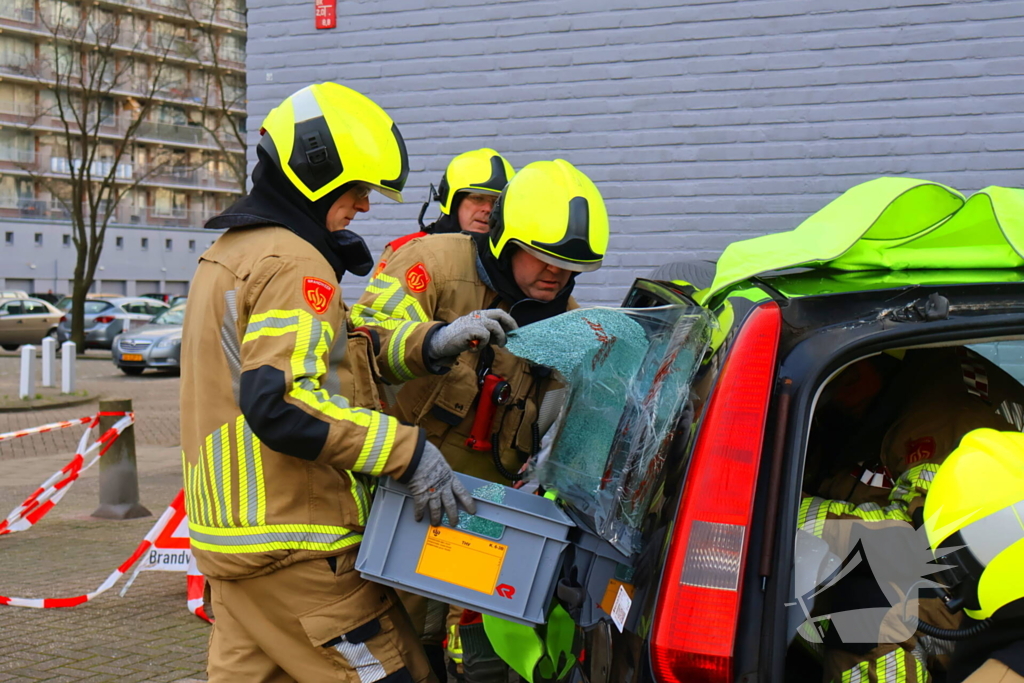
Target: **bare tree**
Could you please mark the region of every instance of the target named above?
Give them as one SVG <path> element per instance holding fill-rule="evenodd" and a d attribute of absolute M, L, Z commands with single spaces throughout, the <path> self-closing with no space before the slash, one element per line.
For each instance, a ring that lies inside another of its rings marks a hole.
<path fill-rule="evenodd" d="M 246 132 L 244 126 L 244 117 L 239 117 L 234 111 L 247 109 L 245 82 L 224 68 L 224 61 L 232 61 L 224 55 L 232 56 L 231 46 L 219 44 L 215 21 L 219 12 L 227 8 L 225 0 L 186 0 L 187 11 L 191 18 L 202 26 L 200 43 L 195 44 L 196 58 L 205 65 L 205 77 L 201 83 L 197 93 L 204 105 L 196 124 L 202 127 L 219 148 L 221 161 L 227 162 L 242 194 L 247 180 L 246 157 L 238 151 L 246 148 Z M 244 51 L 237 54 L 244 60 Z M 227 35 L 222 35 L 220 40 L 225 40 Z"/>
<path fill-rule="evenodd" d="M 166 58 L 173 45 L 170 40 L 156 40 L 150 34 L 133 32 L 128 17 L 120 17 L 84 2 L 77 6 L 58 0 L 46 5 L 51 9 L 49 17 L 44 11 L 43 23 L 50 35 L 37 64 L 37 77 L 52 88 L 52 101 L 40 116 L 55 118 L 57 128 L 49 168 L 28 169 L 35 180 L 44 186 L 69 216 L 77 259 L 74 273 L 71 338 L 81 350 L 84 346 L 83 320 L 85 297 L 91 287 L 104 244 L 106 229 L 123 198 L 167 162 L 159 158 L 141 169 L 132 162 L 137 134 L 160 93 L 168 89 L 165 74 Z M 140 71 L 138 65 L 147 62 L 149 67 Z"/>

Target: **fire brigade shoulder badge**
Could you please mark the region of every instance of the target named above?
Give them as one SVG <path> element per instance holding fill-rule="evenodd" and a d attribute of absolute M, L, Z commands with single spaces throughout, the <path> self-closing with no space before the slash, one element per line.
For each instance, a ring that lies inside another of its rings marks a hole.
<path fill-rule="evenodd" d="M 416 293 L 421 293 L 425 291 L 431 279 L 423 263 L 418 262 L 406 271 L 406 281 L 410 291 Z"/>
<path fill-rule="evenodd" d="M 316 314 L 323 314 L 329 306 L 335 293 L 336 289 L 333 285 L 321 279 L 312 277 L 304 277 L 302 286 L 303 294 L 305 300 Z"/>
<path fill-rule="evenodd" d="M 914 464 L 932 458 L 936 453 L 936 441 L 931 435 L 914 440 L 908 440 L 906 444 L 906 450 L 905 459 L 907 467 L 914 465 Z"/>

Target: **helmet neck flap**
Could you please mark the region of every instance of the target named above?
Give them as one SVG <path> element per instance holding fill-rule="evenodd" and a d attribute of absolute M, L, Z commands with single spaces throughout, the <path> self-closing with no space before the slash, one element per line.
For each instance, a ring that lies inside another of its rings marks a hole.
<path fill-rule="evenodd" d="M 500 259 L 495 258 L 491 252 L 488 234 L 474 233 L 470 234 L 476 247 L 478 270 L 484 283 L 496 292 L 501 300 L 509 306 L 509 312 L 520 326 L 546 319 L 566 312 L 569 299 L 574 288 L 576 272 L 571 274 L 567 285 L 550 303 L 531 298 L 524 294 L 515 282 L 511 262 L 511 249 L 506 249 Z"/>

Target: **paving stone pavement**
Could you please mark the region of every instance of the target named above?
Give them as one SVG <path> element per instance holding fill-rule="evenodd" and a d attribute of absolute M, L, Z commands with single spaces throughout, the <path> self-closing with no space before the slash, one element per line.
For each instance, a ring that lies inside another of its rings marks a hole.
<path fill-rule="evenodd" d="M 123 599 L 117 595 L 126 578 L 92 602 L 72 608 L 42 610 L 0 606 L 0 683 L 17 681 L 165 683 L 205 680 L 206 647 L 210 626 L 187 611 L 184 574 L 176 572 L 143 572 Z M 164 375 L 125 377 L 107 360 L 79 361 L 79 380 L 97 387 L 106 397 L 132 397 L 137 416 L 137 441 L 141 501 L 155 516 L 120 522 L 92 519 L 89 515 L 98 505 L 98 466 L 85 473 L 47 517 L 27 531 L 0 537 L 0 595 L 31 598 L 76 596 L 92 591 L 130 554 L 180 488 L 180 453 L 178 447 L 178 378 Z M 56 433 L 20 438 L 17 449 L 0 442 L 0 516 L 5 515 L 70 458 L 82 429 L 72 428 Z M 0 432 L 90 414 L 96 403 L 68 408 L 0 414 Z M 17 363 L 13 354 L 0 355 L 0 395 L 17 386 Z"/>
<path fill-rule="evenodd" d="M 178 377 L 170 374 L 147 371 L 142 376 L 128 377 L 117 369 L 110 360 L 109 352 L 89 351 L 85 358 L 80 358 L 77 363 L 77 388 L 89 391 L 90 395 L 100 395 L 104 398 L 132 398 L 137 419 L 136 440 L 139 446 L 171 446 L 179 443 Z M 75 427 L 0 443 L 0 461 L 11 459 L 74 451 L 83 429 Z M 0 412 L 0 433 L 96 414 L 97 401 L 70 407 L 16 412 Z M 0 352 L 0 395 L 17 396 L 21 361 L 16 353 Z"/>

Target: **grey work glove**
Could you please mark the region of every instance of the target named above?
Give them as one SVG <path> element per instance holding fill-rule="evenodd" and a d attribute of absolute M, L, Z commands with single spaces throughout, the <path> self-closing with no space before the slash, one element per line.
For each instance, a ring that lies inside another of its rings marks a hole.
<path fill-rule="evenodd" d="M 511 316 L 504 311 L 496 309 L 486 309 L 472 312 L 458 318 L 437 331 L 431 338 L 427 352 L 428 359 L 434 362 L 453 362 L 456 357 L 468 350 L 491 344 L 504 346 L 506 342 L 506 333 L 519 327 Z"/>
<path fill-rule="evenodd" d="M 476 510 L 475 502 L 471 495 L 456 476 L 438 448 L 429 442 L 425 442 L 419 463 L 408 485 L 413 495 L 414 513 L 416 521 L 420 521 L 423 517 L 425 509 L 429 509 L 429 517 L 432 525 L 439 526 L 442 520 L 442 509 L 447 515 L 448 519 L 453 526 L 459 520 L 458 507 L 460 506 L 471 514 L 475 514 Z"/>

